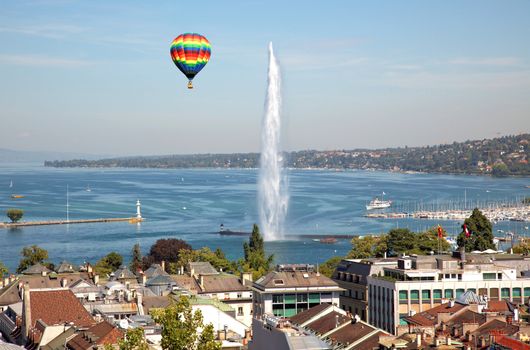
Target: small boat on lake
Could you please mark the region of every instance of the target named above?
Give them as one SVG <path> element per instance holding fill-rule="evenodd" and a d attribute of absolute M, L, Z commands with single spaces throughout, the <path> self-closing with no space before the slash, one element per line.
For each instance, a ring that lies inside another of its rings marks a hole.
<path fill-rule="evenodd" d="M 19 199 L 24 198 L 24 195 L 18 195 L 15 194 L 11 195 L 11 198 L 14 199 Z"/>
<path fill-rule="evenodd" d="M 328 244 L 332 244 L 337 242 L 337 239 L 333 237 L 328 237 L 330 238 L 322 238 L 318 241 L 321 243 Z"/>

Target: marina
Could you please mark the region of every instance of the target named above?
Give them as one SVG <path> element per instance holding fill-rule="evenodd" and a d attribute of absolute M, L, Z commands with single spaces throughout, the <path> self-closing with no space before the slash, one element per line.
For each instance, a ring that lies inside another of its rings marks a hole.
<path fill-rule="evenodd" d="M 443 220 L 463 221 L 471 215 L 472 209 L 463 209 L 461 210 L 453 210 L 431 211 L 425 210 L 409 213 L 406 212 L 370 213 L 363 215 L 368 218 L 383 219 L 396 219 L 405 218 L 420 219 Z M 508 221 L 516 221 L 525 222 L 530 221 L 530 205 L 519 205 L 517 206 L 503 206 L 484 208 L 479 208 L 488 219 L 493 222 Z"/>

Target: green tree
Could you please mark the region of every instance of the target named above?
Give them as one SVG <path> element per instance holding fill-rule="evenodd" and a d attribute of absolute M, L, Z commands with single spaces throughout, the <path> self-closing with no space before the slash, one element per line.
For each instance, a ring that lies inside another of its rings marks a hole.
<path fill-rule="evenodd" d="M 442 228 L 442 238 L 439 239 L 437 227 L 433 227 L 428 230 L 424 232 L 417 233 L 415 242 L 417 242 L 417 247 L 421 252 L 423 254 L 429 254 L 431 251 L 437 253 L 439 249 L 441 252 L 445 252 L 451 249 L 450 245 L 445 238 L 447 236 L 447 232 Z"/>
<path fill-rule="evenodd" d="M 6 276 L 9 272 L 8 268 L 0 261 L 0 279 L 4 277 L 5 274 Z"/>
<path fill-rule="evenodd" d="M 395 228 L 397 229 L 392 229 L 388 232 L 386 241 L 387 243 L 387 251 L 389 255 L 410 254 L 421 254 L 421 252 L 417 246 L 416 236 L 415 233 L 406 228 Z"/>
<path fill-rule="evenodd" d="M 17 269 L 17 273 L 20 273 L 29 267 L 38 263 L 45 264 L 46 266 L 45 260 L 49 259 L 48 258 L 48 251 L 35 245 L 33 245 L 28 247 L 24 247 L 21 252 L 22 259 L 20 260 L 19 265 Z"/>
<path fill-rule="evenodd" d="M 244 258 L 241 264 L 240 263 L 242 269 L 248 271 L 252 271 L 254 280 L 260 277 L 269 271 L 274 259 L 273 255 L 266 256 L 264 248 L 264 241 L 257 224 L 254 224 L 252 232 L 248 242 L 243 243 Z"/>
<path fill-rule="evenodd" d="M 118 341 L 119 349 L 122 350 L 148 350 L 149 347 L 146 341 L 143 328 L 140 327 L 136 328 L 132 328 L 128 329 L 126 333 L 124 338 Z"/>
<path fill-rule="evenodd" d="M 11 222 L 15 223 L 21 220 L 24 214 L 24 212 L 22 209 L 10 208 L 11 209 L 7 209 L 6 213 L 7 217 L 11 220 Z"/>
<path fill-rule="evenodd" d="M 519 254 L 528 255 L 530 252 L 530 245 L 526 242 L 528 241 L 523 241 L 513 246 L 513 253 L 515 254 Z"/>
<path fill-rule="evenodd" d="M 492 175 L 496 177 L 504 177 L 510 175 L 510 171 L 507 166 L 506 164 L 502 163 L 498 164 L 495 164 L 492 168 Z"/>
<path fill-rule="evenodd" d="M 475 208 L 469 218 L 465 219 L 464 223 L 462 226 L 462 231 L 457 238 L 458 247 L 465 247 L 465 251 L 468 252 L 476 250 L 482 251 L 488 249 L 495 249 L 495 245 L 493 242 L 492 224 L 483 214 L 478 208 Z M 466 225 L 471 237 L 466 237 L 464 225 Z"/>
<path fill-rule="evenodd" d="M 350 252 L 348 253 L 347 258 L 354 259 L 360 259 L 374 257 L 383 257 L 388 248 L 386 241 L 386 235 L 382 235 L 380 236 L 371 236 L 355 237 L 351 240 L 352 248 Z"/>
<path fill-rule="evenodd" d="M 164 309 L 157 309 L 152 311 L 153 320 L 162 325 L 162 336 L 161 347 L 165 350 L 221 350 L 221 344 L 214 340 L 212 324 L 205 326 L 203 323 L 203 317 L 200 310 L 193 312 L 189 299 L 183 296 L 175 303 Z M 198 334 L 197 329 L 203 329 L 203 334 Z"/>
<path fill-rule="evenodd" d="M 134 272 L 135 272 L 142 268 L 142 255 L 140 245 L 141 244 L 137 243 L 133 246 L 132 253 L 132 259 L 130 265 L 130 269 Z"/>
<path fill-rule="evenodd" d="M 323 275 L 331 278 L 335 270 L 340 262 L 343 258 L 339 256 L 335 256 L 331 258 L 330 258 L 319 267 L 319 272 Z"/>
<path fill-rule="evenodd" d="M 98 274 L 104 275 L 109 274 L 114 271 L 120 268 L 123 263 L 123 257 L 119 253 L 115 252 L 111 252 L 97 262 L 95 266 L 95 269 Z"/>
<path fill-rule="evenodd" d="M 525 197 L 521 202 L 524 204 L 528 204 L 526 205 L 530 204 L 530 197 Z"/>

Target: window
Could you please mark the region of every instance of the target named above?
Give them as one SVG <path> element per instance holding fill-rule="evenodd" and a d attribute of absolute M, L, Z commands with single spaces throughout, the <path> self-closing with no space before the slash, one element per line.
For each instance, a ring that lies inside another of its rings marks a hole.
<path fill-rule="evenodd" d="M 297 294 L 297 302 L 300 303 L 307 302 L 308 297 L 307 294 L 303 293 L 301 294 Z"/>
<path fill-rule="evenodd" d="M 501 298 L 508 298 L 509 300 L 510 296 L 510 289 L 508 288 L 502 288 L 501 291 Z"/>
<path fill-rule="evenodd" d="M 309 303 L 316 303 L 320 304 L 320 294 L 318 293 L 312 293 L 310 294 L 309 295 Z"/>
<path fill-rule="evenodd" d="M 440 289 L 437 289 L 433 290 L 433 298 L 434 300 L 438 300 L 442 299 L 442 290 Z"/>
<path fill-rule="evenodd" d="M 287 304 L 295 304 L 296 302 L 296 295 L 294 294 L 285 294 L 284 297 L 284 303 Z"/>
<path fill-rule="evenodd" d="M 242 298 L 242 293 L 240 292 L 237 293 L 237 298 Z"/>
<path fill-rule="evenodd" d="M 530 288 L 524 288 L 524 296 L 526 297 L 530 297 Z"/>
<path fill-rule="evenodd" d="M 465 291 L 464 289 L 456 289 L 456 296 L 457 298 L 461 296 Z"/>
<path fill-rule="evenodd" d="M 497 279 L 500 280 L 502 280 L 502 273 L 498 273 L 497 275 Z"/>
<path fill-rule="evenodd" d="M 483 279 L 486 280 L 496 280 L 496 273 L 483 273 Z"/>
<path fill-rule="evenodd" d="M 283 294 L 274 294 L 273 297 L 273 304 L 276 303 L 283 303 Z"/>
<path fill-rule="evenodd" d="M 400 291 L 399 292 L 399 299 L 400 303 L 405 304 L 407 303 L 408 299 L 408 292 L 406 290 L 402 290 Z"/>
<path fill-rule="evenodd" d="M 474 288 L 469 288 L 466 290 L 474 293 L 476 293 L 476 289 Z"/>
<path fill-rule="evenodd" d="M 422 290 L 421 295 L 422 293 L 422 302 L 430 302 L 430 290 Z"/>
<path fill-rule="evenodd" d="M 515 297 L 520 298 L 521 296 L 521 288 L 513 288 L 512 291 L 513 297 Z"/>
<path fill-rule="evenodd" d="M 410 297 L 411 301 L 416 301 L 416 303 L 419 299 L 419 291 L 417 290 L 411 290 L 410 293 Z"/>
<path fill-rule="evenodd" d="M 243 307 L 238 307 L 238 316 L 243 316 Z"/>

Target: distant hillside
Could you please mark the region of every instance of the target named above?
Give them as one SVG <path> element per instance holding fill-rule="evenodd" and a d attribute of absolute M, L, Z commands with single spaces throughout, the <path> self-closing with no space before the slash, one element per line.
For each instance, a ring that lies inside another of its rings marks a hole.
<path fill-rule="evenodd" d="M 19 162 L 43 162 L 47 159 L 66 160 L 75 158 L 79 158 L 93 160 L 97 159 L 102 157 L 102 155 L 96 155 L 83 153 L 63 152 L 39 151 L 26 151 L 6 149 L 0 149 L 0 162 L 18 163 Z"/>
<path fill-rule="evenodd" d="M 491 174 L 495 176 L 522 175 L 530 176 L 529 153 L 530 134 L 524 134 L 491 139 L 477 140 L 451 144 L 421 147 L 390 148 L 374 150 L 351 150 L 317 151 L 311 150 L 285 153 L 285 166 L 295 168 L 346 169 L 360 169 L 429 172 L 463 174 Z M 254 168 L 259 166 L 259 153 L 240 153 L 238 154 L 211 154 L 134 157 L 93 160 L 80 159 L 65 161 L 46 161 L 44 166 L 57 167 L 122 167 L 145 168 Z"/>

